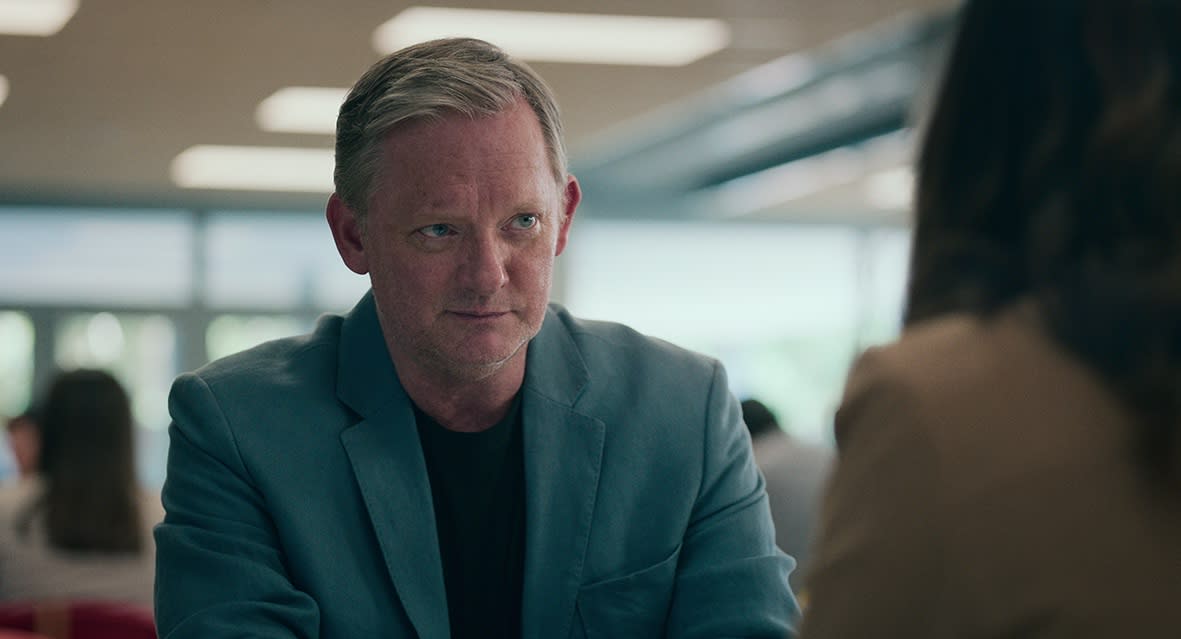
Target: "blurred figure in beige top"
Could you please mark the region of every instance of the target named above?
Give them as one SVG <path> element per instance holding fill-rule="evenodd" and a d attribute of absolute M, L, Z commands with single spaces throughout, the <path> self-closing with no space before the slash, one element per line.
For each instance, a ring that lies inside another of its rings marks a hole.
<path fill-rule="evenodd" d="M 1177 639 L 1181 634 L 1181 3 L 1177 0 L 980 0 L 967 3 L 918 162 L 917 218 L 904 334 L 896 344 L 868 352 L 853 369 L 836 422 L 838 457 L 807 582 L 811 596 L 802 634 L 809 639 L 976 637 Z"/>
<path fill-rule="evenodd" d="M 133 424 L 128 396 L 117 380 L 107 373 L 94 370 L 79 370 L 60 374 L 51 384 L 40 412 L 41 449 L 36 473 L 0 489 L 0 601 L 63 599 L 115 600 L 151 607 L 155 551 L 150 528 L 164 516 L 158 497 L 141 490 L 136 483 L 133 459 Z"/>

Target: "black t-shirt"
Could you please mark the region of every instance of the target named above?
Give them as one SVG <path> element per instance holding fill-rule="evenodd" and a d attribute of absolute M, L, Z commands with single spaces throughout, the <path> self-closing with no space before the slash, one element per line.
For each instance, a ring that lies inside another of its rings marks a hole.
<path fill-rule="evenodd" d="M 524 477 L 519 396 L 503 420 L 491 428 L 477 433 L 456 432 L 445 429 L 416 407 L 415 414 L 430 481 L 447 597 L 452 639 L 519 639 L 521 630 L 521 608 L 524 548 Z"/>

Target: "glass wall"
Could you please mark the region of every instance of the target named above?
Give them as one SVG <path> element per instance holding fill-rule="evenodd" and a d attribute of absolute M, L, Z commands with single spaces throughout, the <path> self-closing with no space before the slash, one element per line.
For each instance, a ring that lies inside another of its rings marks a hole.
<path fill-rule="evenodd" d="M 33 208 L 0 207 L 0 400 L 0 418 L 21 413 L 57 370 L 88 367 L 108 369 L 127 387 L 133 403 L 140 479 L 156 487 L 163 481 L 167 446 L 167 396 L 172 381 L 180 372 L 267 340 L 308 330 L 320 312 L 347 310 L 367 288 L 367 279 L 349 272 L 339 261 L 322 214 L 301 212 L 267 213 L 129 209 Z M 0 478 L 13 473 L 6 445 L 0 453 Z"/>
<path fill-rule="evenodd" d="M 209 322 L 205 338 L 207 360 L 212 361 L 240 351 L 269 340 L 304 333 L 311 329 L 310 322 L 301 320 L 297 315 L 257 315 L 227 314 L 218 316 Z"/>
<path fill-rule="evenodd" d="M 865 347 L 882 343 L 893 339 L 901 329 L 905 291 L 909 269 L 909 256 L 911 245 L 909 230 L 893 228 L 879 228 L 865 232 L 864 259 L 865 270 L 862 277 L 862 292 L 859 298 L 865 306 L 859 346 Z"/>
<path fill-rule="evenodd" d="M 321 213 L 0 208 L 0 415 L 20 413 L 56 369 L 84 366 L 110 369 L 129 389 L 135 410 L 140 477 L 150 486 L 162 483 L 167 445 L 167 393 L 175 375 L 266 340 L 307 331 L 320 313 L 347 311 L 367 288 L 368 278 L 351 273 L 340 261 Z M 578 219 L 567 251 L 559 260 L 557 298 L 580 316 L 626 322 L 641 331 L 717 357 L 727 366 L 733 391 L 741 397 L 758 396 L 777 411 L 788 429 L 808 439 L 826 441 L 849 362 L 861 348 L 893 337 L 898 331 L 909 238 L 903 229 L 757 223 L 672 223 L 601 221 Z M 0 452 L 0 477 L 8 471 Z"/>
<path fill-rule="evenodd" d="M 32 322 L 28 315 L 22 312 L 0 310 L 0 420 L 19 414 L 25 410 L 29 402 L 32 392 L 34 352 L 34 330 Z M 17 473 L 16 462 L 9 449 L 4 438 L 5 445 L 0 446 L 0 480 L 13 476 Z"/>
<path fill-rule="evenodd" d="M 636 223 L 581 220 L 575 225 L 566 255 L 564 301 L 575 315 L 624 322 L 643 332 L 716 357 L 725 364 L 733 391 L 741 398 L 758 397 L 776 412 L 787 431 L 815 441 L 829 441 L 832 414 L 838 403 L 849 364 L 862 346 L 894 336 L 905 275 L 905 232 L 838 226 L 809 226 L 767 223 Z"/>
<path fill-rule="evenodd" d="M 290 213 L 216 212 L 209 216 L 204 234 L 204 300 L 212 307 L 289 309 L 308 308 L 347 311 L 368 288 L 368 278 L 350 272 L 340 260 L 323 214 L 294 215 Z"/>
<path fill-rule="evenodd" d="M 162 482 L 167 448 L 166 430 L 168 425 L 167 398 L 170 383 L 179 370 L 176 328 L 172 319 L 160 314 L 104 313 L 65 313 L 57 323 L 54 340 L 55 362 L 59 369 L 98 368 L 110 371 L 128 389 L 137 426 L 136 437 L 136 452 L 141 476 L 155 485 Z"/>
<path fill-rule="evenodd" d="M 30 317 L 25 313 L 17 311 L 0 311 L 0 357 L 0 415 L 14 415 L 24 411 L 30 400 L 32 388 L 34 353 L 34 328 Z"/>
<path fill-rule="evenodd" d="M 0 303 L 58 304 L 65 301 L 73 305 L 91 304 L 117 306 L 181 306 L 189 303 L 192 290 L 193 235 L 190 215 L 179 211 L 145 210 L 0 208 Z"/>

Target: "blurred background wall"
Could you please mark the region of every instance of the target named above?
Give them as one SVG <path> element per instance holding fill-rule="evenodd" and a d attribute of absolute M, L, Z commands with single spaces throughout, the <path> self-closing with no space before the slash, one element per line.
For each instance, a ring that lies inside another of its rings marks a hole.
<path fill-rule="evenodd" d="M 85 366 L 109 368 L 131 390 L 136 414 L 141 477 L 152 486 L 162 482 L 167 442 L 167 391 L 176 374 L 267 339 L 307 330 L 321 313 L 346 311 L 368 286 L 338 260 L 321 211 L 331 186 L 332 125 L 343 90 L 384 52 L 402 44 L 446 33 L 484 36 L 529 60 L 554 88 L 563 107 L 572 166 L 585 194 L 567 252 L 560 259 L 553 297 L 581 316 L 615 320 L 722 359 L 738 396 L 757 396 L 778 412 L 787 429 L 805 439 L 826 442 L 846 370 L 857 351 L 896 335 L 907 268 L 910 167 L 915 135 L 955 3 L 948 0 L 683 0 L 467 2 L 425 6 L 389 1 L 241 0 L 0 0 L 0 416 L 21 412 L 55 369 Z M 506 25 L 528 26 L 523 33 L 483 31 L 505 15 L 454 14 L 456 8 L 579 14 L 590 36 L 560 33 L 562 23 L 533 24 L 538 15 L 507 15 Z M 675 19 L 645 23 L 601 21 L 604 15 Z M 0 450 L 0 476 L 12 473 L 7 451 Z"/>

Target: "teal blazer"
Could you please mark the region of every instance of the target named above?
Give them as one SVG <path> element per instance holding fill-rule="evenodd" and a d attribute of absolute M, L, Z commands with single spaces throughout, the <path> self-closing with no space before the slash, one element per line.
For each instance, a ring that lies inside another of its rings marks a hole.
<path fill-rule="evenodd" d="M 163 497 L 167 517 L 157 528 L 156 620 L 161 638 L 449 638 L 449 621 L 430 488 L 412 409 L 389 358 L 370 293 L 346 316 L 325 316 L 310 335 L 269 342 L 177 378 L 170 395 L 170 448 Z M 719 363 L 615 324 L 577 320 L 555 304 L 529 347 L 522 395 L 526 520 L 522 638 L 783 637 L 792 633 L 799 612 L 786 580 L 795 562 L 777 549 L 764 488 L 736 402 Z"/>

